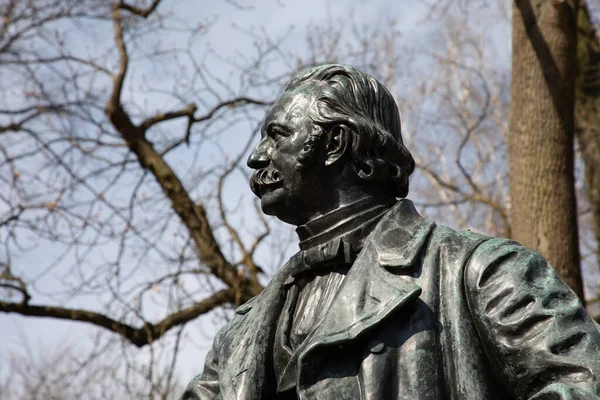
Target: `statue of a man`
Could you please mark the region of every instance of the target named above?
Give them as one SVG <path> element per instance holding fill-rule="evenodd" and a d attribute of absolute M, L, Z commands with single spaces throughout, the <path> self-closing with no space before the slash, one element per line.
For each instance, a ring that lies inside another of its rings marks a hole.
<path fill-rule="evenodd" d="M 456 231 L 421 218 L 407 197 L 414 160 L 402 141 L 398 109 L 389 91 L 373 77 L 345 65 L 324 65 L 302 71 L 293 78 L 264 121 L 261 139 L 247 161 L 254 170 L 250 187 L 260 199 L 263 211 L 297 227 L 300 251 L 285 264 L 262 293 L 237 309 L 237 316 L 217 334 L 202 373 L 191 381 L 182 399 L 340 399 L 426 399 L 487 400 L 496 399 L 600 399 L 600 331 L 573 292 L 538 253 L 509 240 Z"/>

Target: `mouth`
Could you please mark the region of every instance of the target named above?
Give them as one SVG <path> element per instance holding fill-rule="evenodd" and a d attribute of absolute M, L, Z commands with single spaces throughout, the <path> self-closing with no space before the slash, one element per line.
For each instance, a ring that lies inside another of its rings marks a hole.
<path fill-rule="evenodd" d="M 256 196 L 260 198 L 265 194 L 273 190 L 282 185 L 282 177 L 278 170 L 269 169 L 260 169 L 253 173 L 250 179 L 250 185 L 251 189 Z"/>

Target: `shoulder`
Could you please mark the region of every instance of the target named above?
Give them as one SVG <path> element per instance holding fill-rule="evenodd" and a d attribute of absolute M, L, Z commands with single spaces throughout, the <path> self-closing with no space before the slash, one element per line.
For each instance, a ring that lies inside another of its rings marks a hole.
<path fill-rule="evenodd" d="M 259 295 L 249 299 L 249 300 L 236 308 L 233 317 L 219 329 L 215 336 L 213 344 L 215 348 L 219 349 L 231 341 L 232 337 L 236 336 L 238 331 L 240 330 L 240 326 L 247 317 L 247 315 L 254 307 L 260 296 Z"/>
<path fill-rule="evenodd" d="M 491 237 L 468 230 L 464 231 L 455 230 L 446 226 L 436 226 L 430 238 L 428 247 L 436 247 L 440 251 L 448 253 L 457 253 L 464 259 L 465 277 L 467 283 L 472 283 L 478 286 L 484 286 L 491 280 L 502 277 L 506 278 L 517 275 L 523 278 L 533 278 L 536 272 L 544 271 L 544 275 L 552 276 L 553 279 L 557 277 L 555 271 L 539 253 L 510 239 Z"/>
<path fill-rule="evenodd" d="M 260 294 L 258 295 L 253 297 L 235 309 L 235 313 L 238 315 L 244 315 L 248 313 L 253 308 L 255 304 L 258 300 L 260 296 Z"/>
<path fill-rule="evenodd" d="M 437 225 L 432 235 L 432 240 L 437 241 L 442 245 L 449 246 L 449 245 L 458 244 L 463 246 L 467 246 L 472 249 L 473 249 L 483 242 L 495 238 L 469 230 L 458 230 L 442 225 Z"/>
<path fill-rule="evenodd" d="M 233 338 L 239 338 L 240 335 L 244 335 L 258 326 L 268 324 L 278 317 L 276 310 L 280 309 L 285 299 L 286 290 L 285 283 L 294 267 L 301 261 L 301 254 L 297 253 L 289 259 L 287 263 L 279 270 L 260 294 L 250 299 L 236 308 L 235 315 L 217 334 L 217 338 L 220 342 L 225 343 L 229 342 Z"/>
<path fill-rule="evenodd" d="M 427 252 L 439 254 L 447 261 L 453 261 L 452 265 L 464 265 L 467 261 L 471 259 L 476 251 L 482 244 L 494 239 L 494 238 L 475 232 L 468 230 L 458 230 L 442 225 L 436 225 L 429 238 L 426 250 Z"/>
<path fill-rule="evenodd" d="M 546 285 L 553 283 L 558 283 L 560 279 L 554 270 L 542 256 L 537 252 L 509 239 L 495 238 L 490 238 L 479 244 L 472 254 L 466 267 L 465 278 L 469 287 L 481 289 L 490 285 L 494 286 L 501 284 L 505 286 L 517 281 L 535 282 L 539 284 L 544 279 Z"/>

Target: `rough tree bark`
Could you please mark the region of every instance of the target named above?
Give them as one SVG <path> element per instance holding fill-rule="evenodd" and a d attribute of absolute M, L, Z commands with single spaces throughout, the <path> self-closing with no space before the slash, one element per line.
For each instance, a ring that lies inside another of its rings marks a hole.
<path fill-rule="evenodd" d="M 592 229 L 596 244 L 595 261 L 600 268 L 600 39 L 600 34 L 595 30 L 585 3 L 581 1 L 578 16 L 578 75 L 576 89 L 576 135 L 584 165 L 584 174 L 587 198 L 590 209 Z"/>
<path fill-rule="evenodd" d="M 513 6 L 512 65 L 509 147 L 509 164 L 512 224 L 512 235 L 515 240 L 542 253 L 583 300 L 583 287 L 581 278 L 574 179 L 574 162 L 573 145 L 575 125 L 574 118 L 576 64 L 576 26 L 577 4 L 576 0 L 515 0 Z"/>

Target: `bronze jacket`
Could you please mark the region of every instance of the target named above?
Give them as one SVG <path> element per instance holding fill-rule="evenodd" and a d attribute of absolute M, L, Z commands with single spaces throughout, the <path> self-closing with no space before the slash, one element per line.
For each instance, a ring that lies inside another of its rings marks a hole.
<path fill-rule="evenodd" d="M 452 230 L 421 218 L 409 200 L 401 200 L 379 223 L 348 273 L 327 316 L 299 348 L 292 360 L 297 363 L 296 390 L 299 399 L 423 400 L 428 399 L 484 400 L 501 399 L 560 399 L 567 400 L 600 399 L 600 328 L 588 315 L 576 296 L 539 254 L 512 241 Z M 207 357 L 204 372 L 191 381 L 181 399 L 257 400 L 277 399 L 272 350 L 277 321 L 285 299 L 284 283 L 301 254 L 296 254 L 279 272 L 262 293 L 238 309 L 238 316 L 219 332 Z"/>

